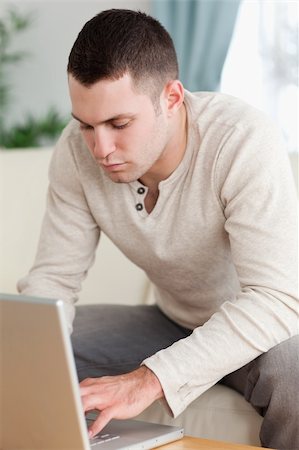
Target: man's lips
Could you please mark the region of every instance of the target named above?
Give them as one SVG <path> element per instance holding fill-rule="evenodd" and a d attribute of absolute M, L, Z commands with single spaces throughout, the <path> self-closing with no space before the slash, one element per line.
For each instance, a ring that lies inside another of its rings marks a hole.
<path fill-rule="evenodd" d="M 115 163 L 111 164 L 101 164 L 101 166 L 105 169 L 103 170 L 111 171 L 116 170 L 120 168 L 126 164 L 127 163 Z"/>

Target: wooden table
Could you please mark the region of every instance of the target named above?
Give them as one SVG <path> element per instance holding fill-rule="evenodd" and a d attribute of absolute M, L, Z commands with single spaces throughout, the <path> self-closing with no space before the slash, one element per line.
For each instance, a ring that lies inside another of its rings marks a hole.
<path fill-rule="evenodd" d="M 194 449 L 201 450 L 256 450 L 260 448 L 258 447 L 251 446 L 240 444 L 235 444 L 224 442 L 204 439 L 185 436 L 184 438 L 169 444 L 159 447 L 159 449 L 164 450 L 196 450 Z"/>

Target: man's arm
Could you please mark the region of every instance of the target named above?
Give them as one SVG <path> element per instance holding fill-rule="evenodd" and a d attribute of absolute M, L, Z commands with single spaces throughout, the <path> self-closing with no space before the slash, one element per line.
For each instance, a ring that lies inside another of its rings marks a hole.
<path fill-rule="evenodd" d="M 63 299 L 68 319 L 69 330 L 71 331 L 74 314 L 74 303 L 77 299 L 81 287 L 81 283 L 86 276 L 87 272 L 93 261 L 100 234 L 99 228 L 91 214 L 80 182 L 80 178 L 75 158 L 77 149 L 73 147 L 69 138 L 74 122 L 72 121 L 64 131 L 55 148 L 49 171 L 49 185 L 47 201 L 47 207 L 43 223 L 36 257 L 34 265 L 27 276 L 19 281 L 18 286 L 19 292 L 29 295 Z M 90 157 L 86 148 L 87 158 Z M 78 146 L 80 142 L 78 138 Z"/>
<path fill-rule="evenodd" d="M 144 364 L 156 374 L 162 385 L 165 397 L 174 416 L 178 415 L 196 398 L 226 375 L 237 370 L 278 344 L 299 333 L 299 318 L 298 287 L 297 200 L 294 183 L 286 151 L 276 130 L 267 120 L 262 119 L 258 116 L 251 121 L 249 126 L 238 127 L 232 139 L 226 139 L 217 159 L 214 181 L 215 191 L 225 219 L 224 229 L 229 239 L 232 259 L 239 279 L 240 289 L 235 298 L 224 301 L 217 312 L 202 326 L 196 328 L 191 336 L 176 343 L 145 360 Z"/>

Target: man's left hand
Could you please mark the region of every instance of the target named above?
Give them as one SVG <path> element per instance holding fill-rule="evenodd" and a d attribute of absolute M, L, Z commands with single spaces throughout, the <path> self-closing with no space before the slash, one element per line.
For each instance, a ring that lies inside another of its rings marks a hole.
<path fill-rule="evenodd" d="M 99 415 L 92 425 L 89 430 L 89 437 L 93 437 L 102 430 L 111 419 L 128 419 L 136 416 L 144 410 L 156 400 L 164 396 L 160 382 L 154 373 L 145 366 L 143 366 L 130 373 L 117 376 L 106 376 L 99 378 L 87 378 L 80 383 L 80 390 L 83 407 L 85 413 L 89 411 L 96 410 L 100 411 Z"/>

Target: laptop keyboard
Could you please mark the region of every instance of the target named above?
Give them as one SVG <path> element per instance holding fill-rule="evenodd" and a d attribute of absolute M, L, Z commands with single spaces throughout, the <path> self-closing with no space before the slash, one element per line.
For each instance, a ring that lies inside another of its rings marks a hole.
<path fill-rule="evenodd" d="M 89 440 L 90 444 L 91 447 L 97 445 L 106 443 L 120 438 L 120 436 L 107 433 L 101 433 L 103 434 L 98 433 L 98 434 Z M 87 426 L 91 426 L 89 425 L 95 420 L 88 418 L 86 418 L 86 422 Z"/>
<path fill-rule="evenodd" d="M 90 439 L 90 446 L 93 446 L 106 443 L 117 439 L 121 437 L 117 435 L 107 434 L 99 434 L 95 436 L 96 437 Z"/>

